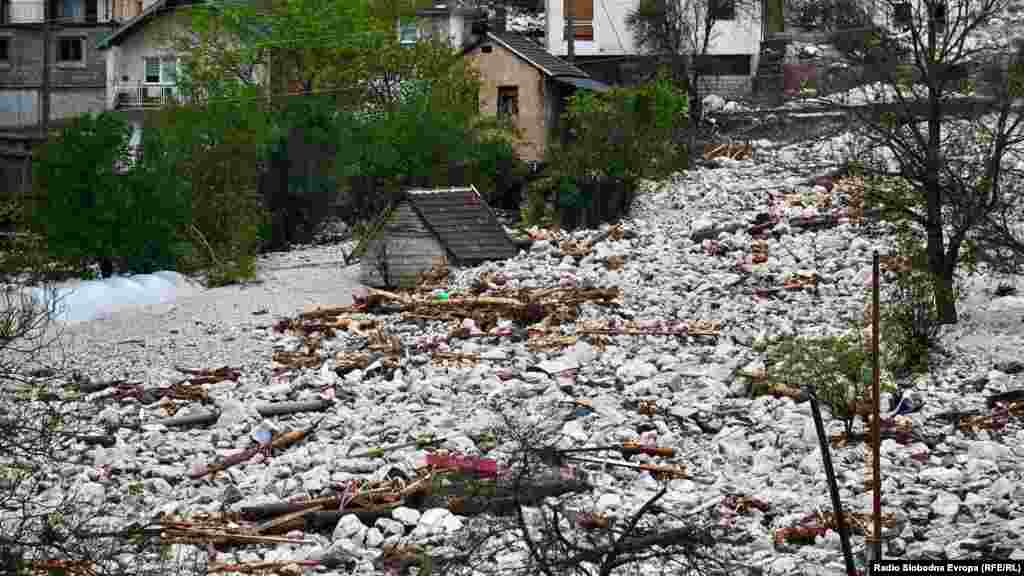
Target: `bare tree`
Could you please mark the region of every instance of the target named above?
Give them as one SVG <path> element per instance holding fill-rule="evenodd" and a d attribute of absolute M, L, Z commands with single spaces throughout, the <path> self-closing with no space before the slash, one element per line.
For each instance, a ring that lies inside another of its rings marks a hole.
<path fill-rule="evenodd" d="M 660 479 L 657 488 L 632 513 L 606 515 L 596 509 L 591 485 L 586 472 L 558 461 L 555 445 L 559 435 L 543 426 L 524 423 L 503 413 L 504 423 L 492 432 L 511 452 L 509 467 L 484 498 L 461 497 L 464 503 L 479 503 L 474 517 L 459 538 L 460 544 L 451 552 L 435 556 L 434 564 L 443 575 L 478 574 L 569 576 L 608 576 L 622 574 L 728 573 L 735 569 L 719 546 L 727 544 L 727 537 L 695 516 L 677 513 L 661 503 L 669 489 L 669 478 Z"/>
<path fill-rule="evenodd" d="M 955 277 L 967 248 L 973 244 L 994 256 L 991 261 L 1019 271 L 1024 251 L 1020 186 L 1024 137 L 1018 99 L 1024 96 L 1024 50 L 1010 47 L 1005 18 L 1010 15 L 1009 0 L 922 0 L 915 4 L 889 0 L 882 4 L 878 19 L 890 18 L 897 30 L 881 37 L 881 48 L 886 54 L 901 55 L 902 63 L 882 70 L 883 81 L 850 93 L 860 102 L 832 96 L 829 102 L 849 109 L 859 125 L 861 139 L 854 159 L 862 163 L 868 175 L 902 182 L 900 194 L 884 188 L 874 190 L 870 197 L 891 213 L 914 225 L 925 238 L 927 267 L 932 279 L 937 320 L 942 323 L 956 323 Z"/>
<path fill-rule="evenodd" d="M 62 333 L 54 320 L 61 304 L 52 288 L 30 293 L 27 286 L 17 282 L 0 287 L 0 574 L 52 573 L 109 575 L 180 574 L 198 570 L 170 547 L 161 548 L 154 532 L 129 527 L 130 519 L 110 508 L 102 482 L 87 482 L 83 476 L 87 469 L 72 456 L 96 445 L 111 447 L 114 437 L 90 430 L 91 419 L 66 381 L 61 348 Z M 138 497 L 130 494 L 121 498 Z"/>
<path fill-rule="evenodd" d="M 663 66 L 667 66 L 675 84 L 687 86 L 689 97 L 690 143 L 690 154 L 694 153 L 697 129 L 703 116 L 702 104 L 699 94 L 699 86 L 702 78 L 708 72 L 706 63 L 726 20 L 750 24 L 760 13 L 760 3 L 755 0 L 640 0 L 638 7 L 627 15 L 626 22 L 639 48 L 660 59 Z"/>

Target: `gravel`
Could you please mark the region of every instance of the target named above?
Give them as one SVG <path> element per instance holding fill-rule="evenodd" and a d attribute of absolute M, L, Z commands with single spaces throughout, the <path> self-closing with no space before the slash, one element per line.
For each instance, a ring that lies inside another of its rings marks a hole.
<path fill-rule="evenodd" d="M 440 321 L 403 321 L 398 314 L 370 316 L 399 341 L 403 352 L 398 369 L 378 361 L 362 369 L 336 372 L 338 353 L 367 350 L 368 338 L 344 331 L 320 344 L 324 365 L 275 376 L 272 352 L 301 348 L 298 337 L 266 329 L 279 316 L 293 316 L 303 308 L 347 304 L 356 285 L 356 267 L 316 266 L 333 253 L 298 251 L 261 261 L 261 284 L 211 290 L 171 305 L 126 312 L 72 329 L 75 365 L 93 379 L 131 373 L 157 385 L 182 378 L 173 368 L 239 367 L 243 376 L 205 387 L 223 414 L 214 426 L 196 429 L 162 427 L 163 406 L 104 400 L 101 392 L 88 397 L 83 409 L 97 426 L 120 427 L 114 448 L 71 446 L 69 478 L 87 480 L 87 498 L 112 505 L 133 478 L 153 479 L 150 492 L 117 501 L 117 510 L 148 519 L 158 512 L 191 515 L 337 489 L 356 479 L 384 479 L 395 469 L 412 478 L 428 452 L 410 445 L 379 458 L 351 458 L 345 454 L 432 434 L 445 438 L 439 447 L 472 456 L 484 453 L 482 438 L 505 411 L 560 437 L 560 447 L 638 440 L 675 448 L 689 478 L 672 480 L 662 508 L 695 515 L 729 533 L 750 536 L 728 551 L 744 566 L 774 574 L 839 573 L 844 569 L 835 534 L 828 533 L 806 546 L 773 544 L 774 530 L 793 526 L 808 514 L 831 508 L 808 403 L 766 396 L 750 398 L 747 376 L 764 371 L 764 346 L 783 335 L 841 334 L 864 313 L 873 249 L 887 255 L 893 244 L 887 225 L 853 226 L 847 219 L 845 190 L 813 182 L 833 166 L 838 148 L 811 144 L 781 148 L 758 141 L 753 160 L 723 161 L 647 186 L 624 225 L 629 234 L 619 241 L 604 236 L 583 259 L 562 253 L 561 241 L 596 239 L 593 229 L 539 241 L 510 261 L 455 270 L 448 291 L 465 290 L 486 274 L 500 271 L 508 288 L 563 286 L 619 287 L 624 293 L 618 308 L 582 304 L 579 321 L 635 320 L 643 326 L 668 330 L 673 322 L 717 321 L 720 337 L 615 336 L 602 348 L 584 341 L 555 352 L 532 352 L 514 326 L 508 336 L 459 339 Z M 887 555 L 911 558 L 1020 557 L 1024 554 L 1024 448 L 1024 427 L 1013 417 L 1002 430 L 965 434 L 938 416 L 952 410 L 984 412 L 989 394 L 1024 388 L 1024 298 L 994 293 L 1002 279 L 983 272 L 972 279 L 961 322 L 943 330 L 928 373 L 899 380 L 901 389 L 921 399 L 907 419 L 926 442 L 884 442 L 882 507 L 897 520 L 885 533 Z M 443 508 L 399 509 L 370 526 L 347 514 L 328 532 L 302 535 L 314 544 L 214 552 L 217 561 L 345 557 L 358 563 L 357 573 L 375 573 L 373 562 L 388 545 L 456 543 L 474 523 Z M 228 455 L 270 429 L 301 429 L 321 417 L 315 413 L 262 418 L 253 407 L 268 400 L 305 401 L 336 397 L 315 436 L 270 458 L 257 457 L 213 478 L 186 479 L 187 471 Z M 592 509 L 625 519 L 659 488 L 649 473 L 582 463 L 594 482 Z M 871 493 L 864 489 L 864 447 L 852 444 L 832 450 L 844 506 L 861 513 L 871 510 Z M 434 345 L 447 352 L 477 352 L 488 360 L 462 367 L 433 365 L 427 352 Z M 768 223 L 767 262 L 754 262 L 750 227 Z M 767 504 L 770 510 L 740 512 L 730 499 L 739 494 Z M 500 462 L 510 457 L 510 446 L 500 441 L 485 453 Z M 806 226 L 807 218 L 831 215 L 835 225 L 821 230 Z M 650 418 L 637 414 L 640 403 L 653 404 L 669 415 Z M 828 434 L 841 432 L 843 424 L 825 414 Z M 806 288 L 779 290 L 783 283 L 809 280 Z M 514 554 L 495 558 L 498 566 L 513 566 Z M 200 407 L 178 401 L 182 415 Z M 622 258 L 621 269 L 609 270 L 611 257 Z M 665 463 L 638 455 L 633 462 Z M 666 526 L 674 516 L 655 512 Z M 852 539 L 862 555 L 863 537 Z"/>
<path fill-rule="evenodd" d="M 275 339 L 270 326 L 280 318 L 293 316 L 304 310 L 351 303 L 351 291 L 358 285 L 358 265 L 344 265 L 344 255 L 352 249 L 350 244 L 327 246 L 301 247 L 293 251 L 267 254 L 259 257 L 257 278 L 251 283 L 198 290 L 193 295 L 167 303 L 130 308 L 97 320 L 69 325 L 54 325 L 53 334 L 61 337 L 59 355 L 48 360 L 65 359 L 69 368 L 95 380 L 122 378 L 127 380 L 162 381 L 176 378 L 173 367 L 200 368 L 228 366 L 254 371 L 263 366 L 273 351 Z"/>

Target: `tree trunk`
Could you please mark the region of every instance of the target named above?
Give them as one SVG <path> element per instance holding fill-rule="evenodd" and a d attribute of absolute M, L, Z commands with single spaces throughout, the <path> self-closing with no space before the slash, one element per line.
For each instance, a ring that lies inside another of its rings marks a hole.
<path fill-rule="evenodd" d="M 688 146 L 687 155 L 692 159 L 698 157 L 697 146 L 697 134 L 701 124 L 702 118 L 702 103 L 700 99 L 698 90 L 699 74 L 694 72 L 688 84 L 689 106 L 690 113 L 689 115 Z"/>
<path fill-rule="evenodd" d="M 938 321 L 942 324 L 952 324 L 957 322 L 957 315 L 955 299 L 953 291 L 953 275 L 956 265 L 957 251 L 951 249 L 952 261 L 947 258 L 944 242 L 941 184 L 939 174 L 942 167 L 940 156 L 942 111 L 940 106 L 937 74 L 939 68 L 934 61 L 934 53 L 937 40 L 934 22 L 929 22 L 929 30 L 927 66 L 929 95 L 927 164 L 928 170 L 926 193 L 928 267 L 933 279 L 933 284 Z"/>

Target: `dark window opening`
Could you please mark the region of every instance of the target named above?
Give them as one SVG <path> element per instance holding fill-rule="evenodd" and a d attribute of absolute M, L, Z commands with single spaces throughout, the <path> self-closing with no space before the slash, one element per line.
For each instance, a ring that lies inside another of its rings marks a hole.
<path fill-rule="evenodd" d="M 947 18 L 947 8 L 944 2 L 939 1 L 931 6 L 931 18 L 934 23 L 936 28 L 940 30 L 946 28 Z"/>
<path fill-rule="evenodd" d="M 490 53 L 493 51 L 493 47 L 490 45 L 483 45 L 481 49 L 483 53 Z"/>
<path fill-rule="evenodd" d="M 739 54 L 741 55 L 705 55 L 696 57 L 696 68 L 702 75 L 715 76 L 749 76 L 751 73 L 751 55 Z"/>
<path fill-rule="evenodd" d="M 708 5 L 708 9 L 710 13 L 710 17 L 715 20 L 735 20 L 736 14 L 736 9 L 735 0 L 709 0 Z"/>
<path fill-rule="evenodd" d="M 498 118 L 502 120 L 511 121 L 518 117 L 518 86 L 502 86 L 498 89 L 497 112 Z"/>
<path fill-rule="evenodd" d="M 9 50 L 10 42 L 10 38 L 6 37 L 0 37 L 0 62 L 9 62 L 10 58 Z"/>
<path fill-rule="evenodd" d="M 894 4 L 893 22 L 897 27 L 904 28 L 909 27 L 912 23 L 912 9 L 911 4 L 907 2 Z"/>
<path fill-rule="evenodd" d="M 78 37 L 64 37 L 59 39 L 57 58 L 59 62 L 80 62 L 84 61 L 84 38 Z"/>

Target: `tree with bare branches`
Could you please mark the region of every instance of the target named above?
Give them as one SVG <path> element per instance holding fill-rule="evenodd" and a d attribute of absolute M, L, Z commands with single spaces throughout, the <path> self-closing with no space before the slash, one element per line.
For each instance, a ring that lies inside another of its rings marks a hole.
<path fill-rule="evenodd" d="M 694 153 L 696 131 L 703 116 L 702 104 L 699 94 L 699 86 L 702 78 L 707 72 L 705 63 L 709 54 L 713 53 L 714 45 L 729 20 L 744 25 L 752 25 L 760 15 L 760 3 L 753 0 L 640 0 L 636 9 L 627 14 L 626 23 L 638 47 L 659 59 L 663 67 L 667 67 L 671 77 L 678 86 L 687 86 L 690 103 L 689 109 L 690 131 L 690 154 Z"/>
<path fill-rule="evenodd" d="M 848 109 L 857 122 L 860 138 L 852 156 L 875 182 L 899 182 L 896 186 L 879 185 L 871 189 L 868 199 L 913 226 L 924 239 L 927 267 L 932 279 L 936 317 L 941 324 L 957 322 L 955 283 L 957 271 L 969 249 L 977 247 L 990 263 L 1018 272 L 1024 260 L 1024 230 L 1021 226 L 1024 209 L 1021 187 L 1024 164 L 1024 118 L 1020 113 L 1020 100 L 1024 95 L 1024 46 L 1013 46 L 1007 33 L 1013 0 L 921 0 L 915 4 L 888 0 L 880 5 L 875 21 L 889 21 L 892 31 L 878 39 L 884 52 L 900 56 L 898 64 L 881 70 L 884 80 L 827 100 L 829 104 Z"/>
<path fill-rule="evenodd" d="M 188 574 L 200 572 L 199 566 L 184 557 L 188 549 L 160 546 L 158 534 L 129 526 L 132 520 L 122 511 L 111 509 L 109 489 L 118 485 L 102 475 L 92 482 L 87 471 L 94 467 L 82 465 L 74 455 L 88 451 L 90 447 L 111 447 L 116 439 L 103 431 L 90 430 L 91 421 L 67 381 L 60 346 L 62 335 L 54 320 L 61 304 L 52 287 L 31 292 L 25 284 L 18 282 L 0 287 L 0 574 L 93 574 L 97 575 Z M 140 498 L 138 494 L 123 494 L 122 501 Z"/>
<path fill-rule="evenodd" d="M 476 510 L 453 550 L 435 555 L 432 565 L 444 575 L 480 574 L 564 576 L 610 576 L 620 574 L 729 573 L 730 565 L 719 545 L 728 545 L 726 536 L 696 517 L 678 513 L 662 502 L 670 489 L 670 477 L 657 479 L 643 502 L 628 514 L 604 513 L 597 507 L 588 473 L 557 458 L 559 434 L 539 424 L 525 422 L 502 413 L 503 423 L 491 432 L 510 456 L 509 464 L 485 498 L 474 499 L 486 505 L 486 510 Z M 472 501 L 463 490 L 455 498 Z"/>

